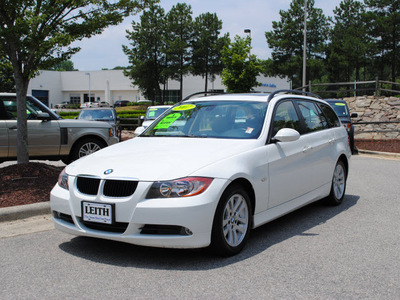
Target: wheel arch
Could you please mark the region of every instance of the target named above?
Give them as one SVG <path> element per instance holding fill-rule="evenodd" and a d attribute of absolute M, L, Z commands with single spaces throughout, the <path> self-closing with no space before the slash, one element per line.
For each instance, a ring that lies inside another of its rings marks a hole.
<path fill-rule="evenodd" d="M 342 161 L 344 163 L 346 170 L 346 179 L 347 179 L 349 171 L 349 163 L 347 158 L 346 155 L 342 154 L 338 159 L 338 161 Z"/>
<path fill-rule="evenodd" d="M 234 185 L 238 185 L 244 188 L 250 198 L 251 206 L 251 215 L 254 216 L 255 206 L 255 193 L 252 185 L 247 179 L 243 178 L 238 178 L 234 180 L 226 187 L 226 189 Z"/>

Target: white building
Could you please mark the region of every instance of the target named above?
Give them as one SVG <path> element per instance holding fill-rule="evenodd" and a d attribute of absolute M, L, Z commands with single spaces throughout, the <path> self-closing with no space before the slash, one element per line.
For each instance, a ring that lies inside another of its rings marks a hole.
<path fill-rule="evenodd" d="M 89 101 L 89 94 L 92 101 L 105 101 L 112 105 L 119 100 L 127 100 L 131 102 L 136 102 L 140 100 L 145 100 L 138 87 L 133 85 L 130 79 L 124 75 L 122 70 L 102 70 L 89 72 L 81 71 L 41 71 L 35 78 L 31 79 L 28 89 L 28 94 L 31 94 L 50 107 L 62 102 L 67 101 L 73 104 L 78 104 Z M 280 89 L 290 89 L 290 83 L 287 79 L 283 79 L 276 77 L 269 77 L 259 76 L 258 81 L 263 85 L 254 89 L 259 92 L 270 92 Z M 183 97 L 198 92 L 203 91 L 205 86 L 205 79 L 200 76 L 185 76 L 183 83 Z M 178 81 L 170 80 L 166 88 L 169 101 L 177 102 L 179 97 L 179 91 L 180 85 Z M 219 75 L 214 82 L 209 81 L 208 86 L 209 91 L 226 91 L 226 87 L 222 83 Z"/>

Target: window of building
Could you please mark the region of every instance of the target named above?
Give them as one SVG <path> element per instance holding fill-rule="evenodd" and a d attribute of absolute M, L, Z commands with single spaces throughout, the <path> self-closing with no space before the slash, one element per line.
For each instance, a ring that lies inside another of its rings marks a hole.
<path fill-rule="evenodd" d="M 70 94 L 70 103 L 73 104 L 80 104 L 81 99 L 80 94 Z"/>

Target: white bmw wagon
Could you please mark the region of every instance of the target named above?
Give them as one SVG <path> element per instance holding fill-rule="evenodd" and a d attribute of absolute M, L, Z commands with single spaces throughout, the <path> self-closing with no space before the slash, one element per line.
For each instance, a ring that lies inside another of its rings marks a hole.
<path fill-rule="evenodd" d="M 74 235 L 94 237 L 148 246 L 178 248 L 198 248 L 210 246 L 218 254 L 226 256 L 233 255 L 241 251 L 249 238 L 251 229 L 259 226 L 312 202 L 322 199 L 334 205 L 340 204 L 344 197 L 351 153 L 347 133 L 334 111 L 326 102 L 306 93 L 291 91 L 278 91 L 271 94 L 227 94 L 192 98 L 175 105 L 162 115 L 138 137 L 112 146 L 80 159 L 67 166 L 59 176 L 59 180 L 51 192 L 51 207 L 55 228 Z"/>

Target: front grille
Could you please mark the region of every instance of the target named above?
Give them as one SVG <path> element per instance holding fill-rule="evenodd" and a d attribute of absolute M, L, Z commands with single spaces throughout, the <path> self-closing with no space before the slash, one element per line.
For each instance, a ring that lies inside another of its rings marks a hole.
<path fill-rule="evenodd" d="M 91 195 L 97 195 L 99 187 L 100 181 L 100 179 L 87 177 L 77 177 L 77 188 L 81 193 Z"/>
<path fill-rule="evenodd" d="M 104 187 L 103 193 L 105 196 L 112 197 L 124 197 L 131 196 L 135 191 L 137 187 L 138 183 L 137 181 L 114 180 L 106 180 Z"/>
<path fill-rule="evenodd" d="M 113 224 L 106 224 L 90 222 L 83 221 L 81 217 L 80 219 L 82 223 L 82 224 L 88 228 L 105 232 L 122 233 L 124 233 L 126 230 L 129 224 L 130 223 L 116 222 Z"/>

